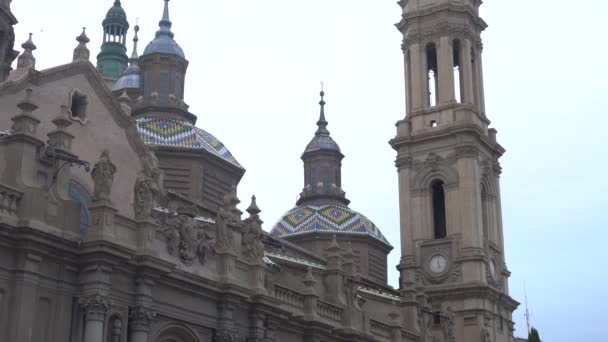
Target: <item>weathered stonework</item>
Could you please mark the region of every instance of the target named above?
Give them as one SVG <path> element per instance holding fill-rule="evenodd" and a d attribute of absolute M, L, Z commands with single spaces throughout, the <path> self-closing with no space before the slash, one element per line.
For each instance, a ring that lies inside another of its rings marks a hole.
<path fill-rule="evenodd" d="M 291 222 L 289 233 L 280 233 L 286 226 L 277 226 L 268 234 L 254 196 L 243 219 L 236 190 L 245 170 L 219 140 L 194 126 L 197 116 L 190 112 L 183 91 L 188 63 L 171 30 L 168 0 L 156 36 L 140 57 L 136 37 L 129 67 L 118 81 L 107 66 L 123 67 L 127 17 L 119 1 L 115 1 L 104 22 L 104 50 L 97 69 L 91 64 L 86 33 L 81 34 L 71 62 L 38 72 L 32 37 L 22 45 L 24 51 L 10 76 L 13 40 L 7 2 L 0 0 L 0 34 L 9 43 L 0 54 L 0 106 L 8 114 L 0 116 L 0 313 L 0 340 L 18 342 L 298 342 L 311 341 L 334 342 L 510 342 L 513 336 L 512 312 L 518 304 L 508 296 L 508 277 L 500 209 L 499 158 L 504 152 L 484 112 L 480 32 L 486 27 L 477 10 L 481 1 L 424 1 L 429 5 L 419 9 L 417 1 L 400 1 L 404 20 L 397 25 L 403 34 L 406 63 L 407 113 L 391 143 L 397 152 L 402 233 L 399 289 L 387 285 L 387 255 L 395 242 L 389 242 L 369 219 L 351 209 L 342 184 L 342 152 L 328 131 L 323 91 L 317 131 L 302 155 L 305 181 L 296 205 L 280 222 Z M 437 103 L 430 105 L 424 50 L 433 44 L 437 60 L 431 67 L 437 78 Z M 462 98 L 455 99 L 452 69 L 461 46 Z M 433 229 L 443 214 L 446 231 Z"/>

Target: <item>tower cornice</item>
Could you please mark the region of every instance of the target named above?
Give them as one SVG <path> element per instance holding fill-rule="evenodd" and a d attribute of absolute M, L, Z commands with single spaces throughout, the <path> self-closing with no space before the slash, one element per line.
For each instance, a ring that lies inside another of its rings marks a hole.
<path fill-rule="evenodd" d="M 499 144 L 491 140 L 480 127 L 474 124 L 458 124 L 435 131 L 433 131 L 407 136 L 399 136 L 389 141 L 390 146 L 398 152 L 403 145 L 413 145 L 427 143 L 432 140 L 436 140 L 445 138 L 460 134 L 468 134 L 473 135 L 478 138 L 479 142 L 481 142 L 483 147 L 495 153 L 500 157 L 507 151 Z"/>
<path fill-rule="evenodd" d="M 481 31 L 485 30 L 488 26 L 486 22 L 469 6 L 451 3 L 446 3 L 412 11 L 408 11 L 403 13 L 401 21 L 395 25 L 403 34 L 413 21 L 414 22 L 418 19 L 434 16 L 443 15 L 449 16 L 455 14 L 453 13 L 466 14 L 472 20 Z"/>

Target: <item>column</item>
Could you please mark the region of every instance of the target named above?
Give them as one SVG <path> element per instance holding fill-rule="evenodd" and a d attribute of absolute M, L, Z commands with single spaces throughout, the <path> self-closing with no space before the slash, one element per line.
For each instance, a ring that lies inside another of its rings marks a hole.
<path fill-rule="evenodd" d="M 438 61 L 437 59 L 438 67 L 438 105 L 443 105 L 453 103 L 455 98 L 454 81 L 454 70 L 452 46 L 452 43 L 449 36 L 440 37 L 437 54 L 438 54 Z"/>
<path fill-rule="evenodd" d="M 476 148 L 472 146 L 461 146 L 456 149 L 456 154 L 458 159 L 457 164 L 459 173 L 458 200 L 448 203 L 448 209 L 453 213 L 459 210 L 461 219 L 459 223 L 454 222 L 449 224 L 448 230 L 455 228 L 454 223 L 459 224 L 462 236 L 463 248 L 483 248 L 483 232 L 481 222 L 481 198 L 479 169 L 477 158 L 478 152 Z M 453 214 L 449 217 L 455 217 Z"/>
<path fill-rule="evenodd" d="M 102 295 L 96 294 L 83 299 L 81 302 L 82 307 L 85 314 L 85 327 L 84 342 L 103 342 L 103 336 L 105 316 L 111 305 L 110 299 Z"/>
<path fill-rule="evenodd" d="M 143 306 L 137 306 L 129 311 L 129 320 L 130 342 L 147 342 L 149 333 L 151 319 L 154 317 L 154 312 L 148 309 Z"/>
<path fill-rule="evenodd" d="M 428 96 L 426 77 L 426 63 L 423 58 L 424 52 L 418 42 L 409 46 L 410 60 L 411 64 L 409 68 L 411 72 L 410 79 L 411 77 L 411 93 L 412 97 L 411 102 L 412 111 L 422 110 L 426 105 L 426 99 Z"/>
<path fill-rule="evenodd" d="M 485 114 L 485 105 L 484 90 L 483 75 L 482 54 L 482 50 L 481 43 L 479 43 L 479 46 L 475 49 L 476 57 L 475 56 L 477 71 L 477 88 L 479 103 L 479 108 L 480 112 Z"/>
<path fill-rule="evenodd" d="M 473 93 L 474 89 L 473 84 L 473 70 L 471 50 L 472 50 L 471 41 L 466 38 L 462 43 L 462 59 L 460 62 L 463 81 L 462 88 L 464 93 L 463 94 L 464 103 L 469 104 L 474 104 L 474 98 Z"/>
<path fill-rule="evenodd" d="M 14 296 L 10 310 L 11 311 L 10 318 L 4 318 L 9 320 L 8 326 L 11 330 L 9 341 L 29 342 L 32 339 L 34 320 L 36 310 L 38 293 L 40 264 L 41 264 L 42 258 L 36 255 L 28 253 L 21 256 L 20 264 L 15 273 Z"/>

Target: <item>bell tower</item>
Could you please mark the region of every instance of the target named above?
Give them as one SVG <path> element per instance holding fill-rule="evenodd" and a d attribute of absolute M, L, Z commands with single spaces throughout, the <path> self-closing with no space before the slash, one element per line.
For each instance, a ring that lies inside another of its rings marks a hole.
<path fill-rule="evenodd" d="M 483 78 L 481 32 L 488 26 L 479 15 L 480 0 L 401 0 L 402 19 L 396 26 L 402 32 L 406 88 L 406 117 L 397 123 L 397 134 L 390 144 L 397 152 L 396 165 L 398 169 L 402 258 L 398 267 L 401 274 L 400 286 L 402 290 L 418 291 L 426 296 L 431 311 L 423 315 L 420 328 L 424 335 L 444 341 L 471 342 L 508 342 L 513 334 L 512 313 L 519 304 L 508 296 L 508 271 L 505 261 L 499 180 L 501 170 L 499 159 L 505 151 L 496 140 L 496 130 L 491 127 L 485 112 Z"/>

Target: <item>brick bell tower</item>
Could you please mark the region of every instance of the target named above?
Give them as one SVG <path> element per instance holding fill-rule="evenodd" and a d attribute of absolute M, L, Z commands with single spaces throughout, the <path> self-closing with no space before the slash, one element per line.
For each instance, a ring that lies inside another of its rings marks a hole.
<path fill-rule="evenodd" d="M 403 16 L 397 27 L 403 35 L 406 89 L 406 117 L 397 123 L 397 135 L 390 144 L 398 152 L 396 163 L 398 169 L 402 258 L 399 266 L 402 289 L 424 293 L 430 310 L 423 310 L 419 321 L 421 330 L 428 340 L 467 342 L 510 342 L 513 335 L 512 313 L 519 304 L 508 295 L 508 271 L 505 261 L 499 180 L 501 170 L 499 159 L 505 151 L 497 142 L 495 129 L 489 128 L 490 122 L 485 112 L 483 78 L 481 32 L 488 26 L 479 16 L 480 0 L 400 0 Z"/>

